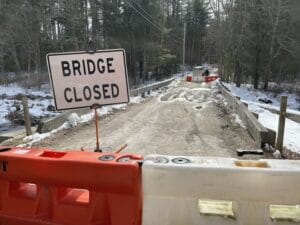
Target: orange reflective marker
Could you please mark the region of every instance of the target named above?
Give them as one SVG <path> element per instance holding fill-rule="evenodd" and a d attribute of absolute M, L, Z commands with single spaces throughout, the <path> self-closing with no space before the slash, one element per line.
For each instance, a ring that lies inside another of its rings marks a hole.
<path fill-rule="evenodd" d="M 140 163 L 143 158 L 139 155 L 73 151 L 67 152 L 59 152 L 35 149 L 28 149 L 12 147 L 0 147 L 0 225 L 103 225 L 141 225 L 142 200 L 141 187 L 141 172 Z"/>

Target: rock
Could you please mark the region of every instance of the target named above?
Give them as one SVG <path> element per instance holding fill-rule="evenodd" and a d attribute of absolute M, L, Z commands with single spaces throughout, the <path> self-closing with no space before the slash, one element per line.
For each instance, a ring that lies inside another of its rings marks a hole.
<path fill-rule="evenodd" d="M 259 98 L 258 100 L 261 102 L 268 104 L 272 104 L 273 103 L 270 99 L 264 98 Z"/>
<path fill-rule="evenodd" d="M 282 157 L 281 154 L 279 150 L 276 150 L 273 154 L 274 158 L 279 159 L 283 158 Z"/>
<path fill-rule="evenodd" d="M 48 105 L 47 107 L 47 111 L 48 111 L 52 112 L 56 110 L 54 106 L 52 105 Z"/>
<path fill-rule="evenodd" d="M 14 97 L 15 100 L 17 100 L 21 101 L 23 96 L 24 96 L 24 95 L 20 93 L 15 96 Z"/>
<path fill-rule="evenodd" d="M 31 94 L 30 94 L 26 96 L 28 97 L 27 98 L 31 100 L 35 100 L 39 97 Z"/>
<path fill-rule="evenodd" d="M 272 147 L 273 146 L 267 143 L 265 143 L 263 147 L 263 150 L 269 153 L 275 153 L 276 150 Z"/>
<path fill-rule="evenodd" d="M 0 98 L 2 99 L 6 99 L 7 97 L 7 93 L 6 95 L 5 93 L 1 95 Z"/>
<path fill-rule="evenodd" d="M 80 118 L 77 113 L 72 113 L 72 114 L 68 116 L 68 122 L 69 122 L 71 127 L 75 127 L 79 124 L 77 123 L 80 123 Z"/>

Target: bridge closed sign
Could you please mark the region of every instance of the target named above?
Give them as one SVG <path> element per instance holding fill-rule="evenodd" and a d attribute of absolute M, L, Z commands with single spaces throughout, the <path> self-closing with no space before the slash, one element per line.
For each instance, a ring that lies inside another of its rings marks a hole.
<path fill-rule="evenodd" d="M 86 52 L 51 53 L 47 55 L 47 60 L 49 76 L 51 81 L 56 109 L 61 110 L 88 107 L 95 105 L 108 105 L 124 103 L 129 103 L 128 77 L 127 72 L 125 51 L 122 49 L 117 49 L 115 50 L 105 50 L 97 51 L 93 54 Z"/>

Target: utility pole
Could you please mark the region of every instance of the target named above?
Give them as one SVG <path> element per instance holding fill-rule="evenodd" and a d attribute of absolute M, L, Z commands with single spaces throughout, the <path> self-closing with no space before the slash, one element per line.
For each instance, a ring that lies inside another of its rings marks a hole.
<path fill-rule="evenodd" d="M 185 21 L 184 24 L 184 30 L 183 45 L 183 55 L 182 70 L 182 77 L 184 76 L 185 64 L 185 52 L 186 38 L 186 27 L 187 25 Z"/>

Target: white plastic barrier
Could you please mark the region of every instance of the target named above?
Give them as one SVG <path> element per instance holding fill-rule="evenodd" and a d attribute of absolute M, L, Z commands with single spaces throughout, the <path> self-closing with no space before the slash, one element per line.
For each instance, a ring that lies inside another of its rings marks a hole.
<path fill-rule="evenodd" d="M 244 161 L 228 158 L 184 157 L 151 155 L 145 158 L 142 171 L 144 200 L 143 213 L 143 225 L 264 225 L 278 224 L 283 225 L 300 224 L 300 161 L 274 160 Z"/>

